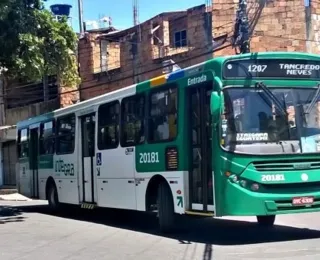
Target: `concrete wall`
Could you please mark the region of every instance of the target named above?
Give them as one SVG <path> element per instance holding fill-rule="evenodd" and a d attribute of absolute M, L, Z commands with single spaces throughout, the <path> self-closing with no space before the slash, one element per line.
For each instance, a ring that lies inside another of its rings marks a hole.
<path fill-rule="evenodd" d="M 48 102 L 45 102 L 33 104 L 28 106 L 15 108 L 6 110 L 6 114 L 5 123 L 7 125 L 15 125 L 18 121 L 27 119 L 27 118 L 42 114 L 48 112 L 50 112 L 55 109 L 59 108 L 59 101 L 57 98 L 56 100 L 52 100 Z"/>

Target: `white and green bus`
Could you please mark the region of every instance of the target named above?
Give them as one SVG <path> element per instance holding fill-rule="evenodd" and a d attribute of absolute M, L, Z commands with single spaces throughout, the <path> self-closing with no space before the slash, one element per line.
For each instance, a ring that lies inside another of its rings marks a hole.
<path fill-rule="evenodd" d="M 196 214 L 206 216 L 257 216 L 258 224 L 272 226 L 277 214 L 320 211 L 320 110 L 320 56 L 312 54 L 269 52 L 214 58 L 203 63 L 133 85 L 39 116 L 18 123 L 19 192 L 30 197 L 48 200 L 50 208 L 57 210 L 61 204 L 81 205 L 85 208 L 102 207 L 157 212 L 161 230 L 170 231 L 175 225 L 175 216 L 182 214 Z"/>

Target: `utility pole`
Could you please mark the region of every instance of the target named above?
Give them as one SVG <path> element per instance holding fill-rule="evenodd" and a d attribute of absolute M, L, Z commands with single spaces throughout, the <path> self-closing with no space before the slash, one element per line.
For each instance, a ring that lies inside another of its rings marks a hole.
<path fill-rule="evenodd" d="M 6 125 L 5 124 L 5 104 L 4 97 L 5 93 L 4 86 L 4 79 L 1 74 L 1 67 L 0 70 L 0 126 Z M 1 169 L 1 164 L 0 167 Z"/>
<path fill-rule="evenodd" d="M 83 15 L 83 0 L 78 0 L 78 4 L 79 18 L 79 25 L 80 33 L 84 33 Z"/>
<path fill-rule="evenodd" d="M 133 24 L 134 26 L 138 25 L 139 21 L 138 23 L 138 2 L 137 0 L 133 0 Z"/>
<path fill-rule="evenodd" d="M 250 39 L 249 24 L 247 12 L 247 1 L 245 0 L 239 0 L 239 5 L 236 16 L 236 20 L 235 25 L 233 39 L 233 47 L 237 49 L 238 47 L 240 51 L 241 52 L 237 52 L 237 54 L 250 53 Z"/>

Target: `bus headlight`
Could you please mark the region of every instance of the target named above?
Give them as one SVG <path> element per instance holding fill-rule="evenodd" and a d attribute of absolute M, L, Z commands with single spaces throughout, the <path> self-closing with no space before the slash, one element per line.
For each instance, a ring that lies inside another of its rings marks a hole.
<path fill-rule="evenodd" d="M 247 181 L 246 180 L 242 180 L 239 182 L 242 187 L 246 187 L 247 185 Z"/>
<path fill-rule="evenodd" d="M 255 191 L 259 190 L 260 186 L 259 188 L 259 184 L 255 183 L 254 182 L 251 186 L 251 190 L 254 191 Z"/>
<path fill-rule="evenodd" d="M 237 183 L 238 181 L 238 179 L 237 175 L 232 175 L 231 177 L 230 175 L 230 179 L 233 183 Z"/>

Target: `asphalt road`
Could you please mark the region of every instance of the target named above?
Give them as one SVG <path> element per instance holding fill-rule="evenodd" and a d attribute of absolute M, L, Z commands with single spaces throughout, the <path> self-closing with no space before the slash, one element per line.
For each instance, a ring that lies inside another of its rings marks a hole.
<path fill-rule="evenodd" d="M 240 220 L 220 219 L 181 219 L 181 231 L 169 236 L 164 236 L 158 233 L 156 225 L 156 219 L 152 216 L 133 212 L 113 211 L 107 210 L 92 212 L 73 208 L 63 214 L 57 215 L 50 215 L 46 206 L 43 206 L 43 202 L 8 202 L 0 201 L 0 260 L 93 260 L 98 259 L 109 260 L 161 260 L 172 259 L 176 260 L 219 259 L 233 260 L 244 259 L 248 260 L 259 259 L 273 260 L 278 259 L 294 259 L 313 260 L 320 259 L 320 213 L 280 216 L 274 229 L 258 229 L 253 218 L 244 218 Z"/>

